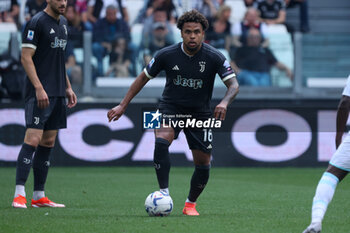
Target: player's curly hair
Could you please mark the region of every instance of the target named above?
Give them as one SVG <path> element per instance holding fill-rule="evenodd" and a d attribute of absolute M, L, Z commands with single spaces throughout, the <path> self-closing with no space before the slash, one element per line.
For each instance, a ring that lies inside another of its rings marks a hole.
<path fill-rule="evenodd" d="M 184 23 L 191 22 L 200 23 L 202 26 L 204 31 L 206 31 L 208 29 L 209 25 L 208 21 L 203 14 L 202 14 L 196 10 L 192 10 L 186 12 L 178 19 L 177 26 L 180 30 L 182 30 Z"/>

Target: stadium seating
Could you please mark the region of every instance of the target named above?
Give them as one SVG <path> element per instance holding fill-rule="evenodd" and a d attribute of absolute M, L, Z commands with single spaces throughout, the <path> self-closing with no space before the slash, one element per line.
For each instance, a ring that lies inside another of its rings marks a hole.
<path fill-rule="evenodd" d="M 11 35 L 12 32 L 17 32 L 17 28 L 15 24 L 13 23 L 0 23 L 0 54 L 4 52 L 4 51 L 8 49 L 9 42 Z"/>
<path fill-rule="evenodd" d="M 339 34 L 319 33 L 315 34 L 305 35 L 303 38 L 303 52 L 302 57 L 303 61 L 302 64 L 303 74 L 306 80 L 305 81 L 310 84 L 308 80 L 310 78 L 323 78 L 328 80 L 329 85 L 334 84 L 331 78 L 345 78 L 349 75 L 350 53 L 350 34 Z"/>
<path fill-rule="evenodd" d="M 310 25 L 312 33 L 350 33 L 349 21 L 350 15 L 350 0 L 338 0 L 334 1 L 328 0 L 319 0 L 315 1 L 311 0 L 308 0 Z M 299 26 L 299 8 L 295 7 L 287 10 L 287 22 L 291 24 L 296 28 L 300 27 Z"/>
<path fill-rule="evenodd" d="M 230 1 L 226 1 L 225 4 L 229 5 L 231 8 L 232 9 L 231 14 L 231 18 L 230 20 L 232 23 L 241 21 L 244 17 L 244 16 L 246 9 L 245 5 L 244 4 L 243 0 L 228 0 Z"/>
<path fill-rule="evenodd" d="M 144 0 L 126 0 L 128 1 L 124 1 L 128 10 L 130 21 L 129 19 L 129 24 L 131 25 L 135 24 L 136 17 L 137 17 L 140 11 L 143 7 L 145 2 Z"/>
<path fill-rule="evenodd" d="M 294 66 L 294 58 L 293 45 L 292 41 L 291 36 L 287 31 L 285 25 L 269 25 L 268 28 L 268 32 L 270 44 L 269 47 L 277 59 L 279 61 L 284 64 L 292 70 Z M 273 86 L 290 87 L 292 83 L 285 73 L 282 72 L 275 68 L 271 69 L 272 84 Z"/>
<path fill-rule="evenodd" d="M 303 83 L 310 87 L 343 87 L 344 81 L 337 81 L 345 78 L 349 75 L 350 53 L 350 29 L 349 25 L 350 11 L 350 1 L 346 0 L 339 0 L 335 1 L 325 0 L 320 0 L 316 1 L 309 1 L 309 17 L 311 30 L 311 34 L 304 34 L 302 40 L 302 67 Z M 292 24 L 295 28 L 299 28 L 299 10 L 298 7 L 287 10 L 287 21 Z"/>

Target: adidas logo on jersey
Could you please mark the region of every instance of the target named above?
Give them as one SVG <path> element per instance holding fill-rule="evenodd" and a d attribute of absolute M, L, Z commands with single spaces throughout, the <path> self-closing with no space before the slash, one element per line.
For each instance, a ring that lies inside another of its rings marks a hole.
<path fill-rule="evenodd" d="M 212 145 L 210 143 L 209 146 L 208 145 L 207 149 L 212 149 Z"/>
<path fill-rule="evenodd" d="M 173 70 L 179 70 L 179 68 L 176 64 L 172 69 Z"/>
<path fill-rule="evenodd" d="M 56 33 L 55 32 L 53 28 L 52 29 L 51 27 L 50 34 Z"/>

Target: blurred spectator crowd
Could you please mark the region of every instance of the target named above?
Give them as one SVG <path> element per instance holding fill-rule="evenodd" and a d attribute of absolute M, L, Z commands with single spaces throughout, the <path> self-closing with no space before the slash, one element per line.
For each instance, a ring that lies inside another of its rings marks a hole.
<path fill-rule="evenodd" d="M 77 57 L 77 51 L 83 48 L 83 32 L 88 31 L 92 32 L 93 77 L 136 77 L 141 67 L 148 63 L 158 50 L 167 46 L 181 41 L 180 33 L 176 27 L 176 22 L 178 18 L 185 10 L 186 1 L 178 0 L 144 0 L 144 5 L 137 15 L 131 15 L 126 3 L 133 0 L 68 0 L 66 15 L 69 25 L 68 31 L 69 37 L 66 52 L 66 60 L 67 72 L 73 84 L 83 84 L 82 59 Z M 270 43 L 269 38 L 268 25 L 278 24 L 285 25 L 289 33 L 298 30 L 305 33 L 310 30 L 308 20 L 307 0 L 241 0 L 246 8 L 243 19 L 232 21 L 235 10 L 227 3 L 231 0 L 191 0 L 191 6 L 186 5 L 186 9 L 196 9 L 206 16 L 211 26 L 206 33 L 205 42 L 219 49 L 227 56 L 236 72 L 242 85 L 265 86 L 271 85 L 270 69 L 274 66 L 286 72 L 287 76 L 292 78 L 292 73 L 288 67 L 277 60 L 273 53 L 269 48 Z M 16 24 L 19 31 L 23 30 L 26 22 L 38 12 L 46 8 L 46 0 L 27 0 L 21 12 L 20 0 L 0 0 L 0 22 L 4 22 Z M 296 29 L 286 23 L 286 8 L 300 6 L 300 28 Z M 139 28 L 138 34 L 132 32 Z"/>

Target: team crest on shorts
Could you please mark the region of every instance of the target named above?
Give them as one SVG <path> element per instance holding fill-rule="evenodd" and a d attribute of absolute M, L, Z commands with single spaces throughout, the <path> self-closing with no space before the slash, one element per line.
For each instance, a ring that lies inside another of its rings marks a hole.
<path fill-rule="evenodd" d="M 34 31 L 30 30 L 28 30 L 27 39 L 29 40 L 33 40 L 34 36 Z"/>

